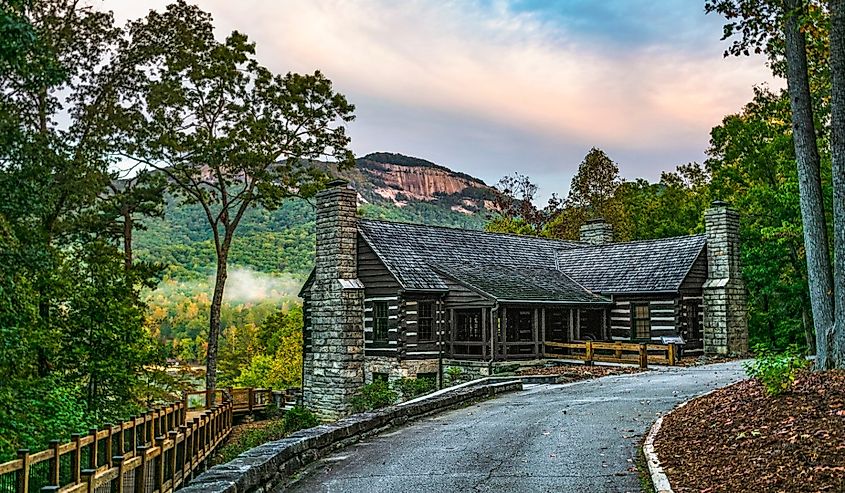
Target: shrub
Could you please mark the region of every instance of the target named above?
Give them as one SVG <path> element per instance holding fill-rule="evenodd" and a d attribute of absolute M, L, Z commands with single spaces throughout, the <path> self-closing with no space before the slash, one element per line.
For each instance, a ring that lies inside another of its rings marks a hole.
<path fill-rule="evenodd" d="M 213 464 L 222 464 L 230 461 L 245 451 L 271 441 L 278 440 L 295 431 L 316 426 L 320 423 L 312 412 L 301 406 L 296 406 L 286 412 L 283 417 L 270 419 L 249 426 L 255 426 L 236 434 L 217 451 L 213 460 Z"/>
<path fill-rule="evenodd" d="M 313 427 L 319 424 L 318 418 L 308 409 L 303 406 L 294 406 L 283 415 L 285 433 L 291 433 L 299 430 Z"/>
<path fill-rule="evenodd" d="M 755 359 L 743 365 L 748 375 L 761 382 L 769 395 L 778 395 L 789 390 L 799 371 L 808 367 L 809 363 L 797 346 L 793 346 L 781 353 L 774 352 L 770 347 L 764 344 L 759 344 L 754 347 Z"/>
<path fill-rule="evenodd" d="M 394 382 L 394 387 L 402 396 L 406 400 L 431 392 L 436 388 L 436 383 L 435 379 L 429 378 L 403 378 Z"/>
<path fill-rule="evenodd" d="M 374 381 L 373 383 L 365 385 L 355 394 L 351 400 L 352 409 L 356 412 L 362 412 L 385 407 L 395 403 L 398 397 L 398 393 L 391 389 L 388 383 L 384 381 Z"/>
<path fill-rule="evenodd" d="M 445 372 L 448 378 L 450 384 L 454 384 L 462 378 L 463 370 L 461 367 L 448 367 Z"/>

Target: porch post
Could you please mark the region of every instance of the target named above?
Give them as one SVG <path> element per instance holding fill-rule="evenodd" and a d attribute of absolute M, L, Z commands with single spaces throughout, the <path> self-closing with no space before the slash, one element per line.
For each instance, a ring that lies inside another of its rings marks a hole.
<path fill-rule="evenodd" d="M 501 329 L 502 339 L 501 343 L 502 351 L 502 356 L 504 360 L 507 360 L 508 355 L 507 346 L 507 307 L 502 307 L 501 323 L 502 331 Z"/>
<path fill-rule="evenodd" d="M 482 360 L 486 360 L 487 332 L 487 321 L 490 317 L 487 315 L 488 309 L 486 308 L 482 308 L 481 313 L 481 320 L 482 342 Z"/>
<path fill-rule="evenodd" d="M 541 314 L 540 323 L 541 337 L 539 343 L 540 357 L 543 358 L 545 357 L 545 351 L 546 329 L 546 308 L 541 308 Z"/>
<path fill-rule="evenodd" d="M 539 354 L 539 311 L 538 307 L 533 309 L 532 332 L 532 336 L 534 344 L 534 349 L 535 357 Z"/>

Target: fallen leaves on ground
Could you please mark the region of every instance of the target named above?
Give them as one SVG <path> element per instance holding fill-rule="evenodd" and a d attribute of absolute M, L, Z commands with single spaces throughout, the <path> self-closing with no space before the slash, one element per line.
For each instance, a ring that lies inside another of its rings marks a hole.
<path fill-rule="evenodd" d="M 573 365 L 557 365 L 558 366 L 524 368 L 517 372 L 523 376 L 536 375 L 551 376 L 558 375 L 564 378 L 568 382 L 597 378 L 606 376 L 637 373 L 644 371 L 637 367 L 624 367 Z"/>
<path fill-rule="evenodd" d="M 676 493 L 763 492 L 845 492 L 845 412 L 845 382 L 845 371 L 837 370 L 818 373 L 804 372 L 794 383 L 791 392 L 773 397 L 766 394 L 763 387 L 755 380 L 743 381 L 692 401 L 665 418 L 655 444 L 661 463 Z"/>

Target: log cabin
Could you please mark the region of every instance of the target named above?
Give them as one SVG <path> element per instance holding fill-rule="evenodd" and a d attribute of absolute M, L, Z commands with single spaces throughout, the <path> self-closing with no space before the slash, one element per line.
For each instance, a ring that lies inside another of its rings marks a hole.
<path fill-rule="evenodd" d="M 634 242 L 612 242 L 612 226 L 599 219 L 582 225 L 580 242 L 358 218 L 356 192 L 343 181 L 335 181 L 317 196 L 317 246 L 315 268 L 301 290 L 304 312 L 304 402 L 330 417 L 344 412 L 349 398 L 361 385 L 378 379 L 393 380 L 405 377 L 442 377 L 443 368 L 458 367 L 471 374 L 492 374 L 496 366 L 556 356 L 547 343 L 578 341 L 678 342 L 686 353 L 739 354 L 747 352 L 746 296 L 739 270 L 739 215 L 723 202 L 714 202 L 705 214 L 705 234 Z"/>

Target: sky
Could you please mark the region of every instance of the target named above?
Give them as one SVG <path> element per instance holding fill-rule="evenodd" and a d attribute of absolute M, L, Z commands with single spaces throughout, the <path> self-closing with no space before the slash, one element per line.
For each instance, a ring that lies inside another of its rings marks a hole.
<path fill-rule="evenodd" d="M 723 58 L 727 42 L 721 40 L 723 18 L 703 12 L 703 0 L 367 0 L 195 0 L 204 9 L 212 13 L 219 37 L 238 29 L 256 42 L 259 61 L 277 73 L 322 71 L 356 107 L 356 119 L 347 127 L 356 156 L 384 150 L 420 157 L 495 184 L 504 175 L 520 172 L 539 184 L 541 201 L 553 192 L 565 195 L 580 162 L 592 147 L 602 148 L 619 166 L 623 178 L 658 180 L 662 171 L 705 158 L 710 129 L 751 99 L 753 85 L 784 86 L 782 81 L 773 79 L 762 58 Z M 100 0 L 102 7 L 113 11 L 120 22 L 164 7 L 168 1 Z"/>

